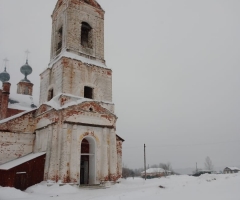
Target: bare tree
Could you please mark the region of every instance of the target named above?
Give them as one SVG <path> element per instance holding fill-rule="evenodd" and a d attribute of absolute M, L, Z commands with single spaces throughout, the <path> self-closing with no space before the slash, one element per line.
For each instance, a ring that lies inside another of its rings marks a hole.
<path fill-rule="evenodd" d="M 168 170 L 169 171 L 173 172 L 171 165 L 171 163 L 169 162 L 167 163 L 160 163 L 159 166 L 160 168 L 164 169 L 165 173 L 166 176 L 168 174 Z"/>
<path fill-rule="evenodd" d="M 169 162 L 167 163 L 161 163 L 160 162 L 159 167 L 165 170 L 165 171 L 168 170 L 166 171 L 171 171 L 172 170 L 171 163 Z"/>
<path fill-rule="evenodd" d="M 122 177 L 126 179 L 127 178 L 133 176 L 132 171 L 132 170 L 126 167 L 123 167 L 122 170 Z"/>
<path fill-rule="evenodd" d="M 122 169 L 122 177 L 126 179 L 126 178 L 130 176 L 130 170 L 123 162 Z"/>
<path fill-rule="evenodd" d="M 152 166 L 151 164 L 151 168 L 158 168 L 158 165 L 157 164 L 153 164 Z"/>
<path fill-rule="evenodd" d="M 214 168 L 214 167 L 211 160 L 209 156 L 207 156 L 205 160 L 205 166 L 206 170 L 211 170 L 211 172 Z"/>
<path fill-rule="evenodd" d="M 133 171 L 136 177 L 139 176 L 141 176 L 141 172 L 145 171 L 144 170 L 143 168 L 138 168 L 140 169 L 134 169 Z"/>

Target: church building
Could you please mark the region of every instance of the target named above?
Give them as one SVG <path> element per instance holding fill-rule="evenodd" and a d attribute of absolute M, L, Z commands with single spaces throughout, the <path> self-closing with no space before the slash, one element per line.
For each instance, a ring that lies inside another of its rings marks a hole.
<path fill-rule="evenodd" d="M 122 176 L 122 138 L 116 134 L 116 125 L 117 117 L 114 111 L 114 104 L 112 100 L 112 70 L 106 66 L 104 58 L 104 11 L 96 0 L 58 0 L 52 15 L 52 33 L 50 62 L 47 68 L 40 75 L 40 85 L 39 106 L 35 105 L 34 101 L 31 97 L 33 88 L 33 84 L 26 77 L 31 74 L 32 70 L 27 60 L 25 65 L 21 66 L 21 71 L 25 78 L 18 83 L 17 93 L 20 97 L 12 101 L 10 90 L 10 79 L 0 74 L 0 78 L 3 83 L 3 87 L 0 91 L 0 165 L 0 176 L 4 178 L 0 182 L 0 186 L 12 186 L 21 185 L 20 182 L 25 180 L 23 189 L 42 180 L 50 180 L 55 182 L 81 184 L 99 184 L 103 182 L 115 182 Z M 21 104 L 21 99 L 30 99 L 26 109 Z M 32 183 L 29 179 L 36 180 Z"/>

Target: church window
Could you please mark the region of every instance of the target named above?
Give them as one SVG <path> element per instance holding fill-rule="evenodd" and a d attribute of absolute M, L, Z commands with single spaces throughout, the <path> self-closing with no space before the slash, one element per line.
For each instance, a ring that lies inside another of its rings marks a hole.
<path fill-rule="evenodd" d="M 53 97 L 53 89 L 50 89 L 48 92 L 48 101 L 50 101 Z"/>
<path fill-rule="evenodd" d="M 24 90 L 24 94 L 27 94 L 25 95 L 29 94 L 29 90 L 28 87 L 25 87 Z"/>
<path fill-rule="evenodd" d="M 84 88 L 84 98 L 94 99 L 93 98 L 93 88 L 86 86 Z"/>
<path fill-rule="evenodd" d="M 88 23 L 84 22 L 82 22 L 81 33 L 81 44 L 84 48 L 85 47 L 91 48 L 91 32 L 92 28 L 91 27 Z"/>
<path fill-rule="evenodd" d="M 62 40 L 63 32 L 63 28 L 61 27 L 58 31 L 57 45 L 57 53 L 59 53 L 61 51 L 62 47 Z"/>

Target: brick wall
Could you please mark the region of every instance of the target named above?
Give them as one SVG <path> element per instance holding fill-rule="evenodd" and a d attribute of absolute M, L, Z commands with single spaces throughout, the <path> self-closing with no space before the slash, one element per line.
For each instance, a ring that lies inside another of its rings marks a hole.
<path fill-rule="evenodd" d="M 19 82 L 17 85 L 17 93 L 19 94 L 32 95 L 33 88 L 33 84 L 29 82 Z"/>

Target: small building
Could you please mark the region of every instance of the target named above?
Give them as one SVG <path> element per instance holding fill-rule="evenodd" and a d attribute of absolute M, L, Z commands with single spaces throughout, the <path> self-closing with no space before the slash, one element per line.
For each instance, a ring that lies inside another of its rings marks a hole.
<path fill-rule="evenodd" d="M 43 181 L 44 173 L 44 168 L 46 153 L 44 152 L 40 152 L 42 153 L 32 153 L 18 159 L 15 159 L 2 165 L 0 165 L 0 185 L 4 187 L 14 187 L 21 190 L 25 190 L 28 187 Z"/>
<path fill-rule="evenodd" d="M 153 178 L 160 177 L 168 175 L 171 175 L 172 172 L 167 170 L 165 170 L 161 168 L 150 168 L 146 170 L 146 175 L 147 177 L 145 178 Z M 141 177 L 144 178 L 145 176 L 145 171 L 141 172 Z"/>
<path fill-rule="evenodd" d="M 235 173 L 236 173 L 240 172 L 240 169 L 236 167 L 226 167 L 223 171 L 224 174 Z"/>

